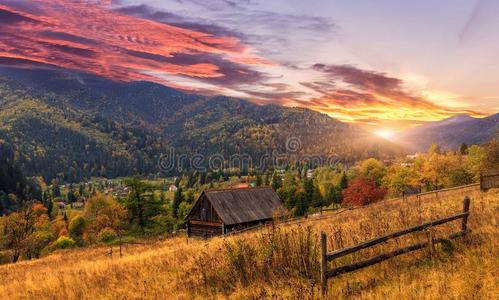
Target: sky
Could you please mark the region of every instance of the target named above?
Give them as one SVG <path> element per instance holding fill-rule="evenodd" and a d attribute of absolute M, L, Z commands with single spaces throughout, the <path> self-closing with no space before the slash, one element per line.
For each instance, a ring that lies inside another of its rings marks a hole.
<path fill-rule="evenodd" d="M 387 0 L 308 0 L 118 0 L 0 0 L 0 64 L 27 68 L 58 67 L 94 74 L 118 81 L 146 80 L 189 91 L 210 95 L 221 94 L 247 99 L 259 104 L 275 104 L 313 109 L 343 121 L 358 124 L 372 130 L 399 130 L 465 113 L 479 118 L 499 112 L 499 0 L 429 0 L 409 1 Z"/>

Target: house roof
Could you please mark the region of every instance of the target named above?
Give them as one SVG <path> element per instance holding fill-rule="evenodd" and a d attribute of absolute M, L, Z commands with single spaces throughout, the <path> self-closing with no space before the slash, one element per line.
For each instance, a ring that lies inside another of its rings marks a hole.
<path fill-rule="evenodd" d="M 272 217 L 275 210 L 283 207 L 280 199 L 271 187 L 260 187 L 256 188 L 242 188 L 234 189 L 212 190 L 202 192 L 208 199 L 219 216 L 226 225 L 230 225 L 273 218 Z"/>

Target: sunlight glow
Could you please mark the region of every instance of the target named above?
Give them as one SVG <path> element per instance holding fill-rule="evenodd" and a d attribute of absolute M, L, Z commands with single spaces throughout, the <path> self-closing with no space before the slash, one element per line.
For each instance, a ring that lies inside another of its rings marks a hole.
<path fill-rule="evenodd" d="M 391 130 L 387 129 L 380 129 L 375 132 L 376 135 L 385 139 L 390 140 L 395 136 L 395 132 Z"/>

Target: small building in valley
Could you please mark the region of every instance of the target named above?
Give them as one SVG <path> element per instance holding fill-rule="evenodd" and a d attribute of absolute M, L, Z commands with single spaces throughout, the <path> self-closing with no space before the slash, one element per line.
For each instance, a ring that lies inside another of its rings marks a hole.
<path fill-rule="evenodd" d="M 225 234 L 233 231 L 251 227 L 271 221 L 275 212 L 283 209 L 282 202 L 271 187 L 258 187 L 254 188 L 224 189 L 204 191 L 200 196 L 189 213 L 184 219 L 188 236 L 197 236 L 208 237 Z"/>

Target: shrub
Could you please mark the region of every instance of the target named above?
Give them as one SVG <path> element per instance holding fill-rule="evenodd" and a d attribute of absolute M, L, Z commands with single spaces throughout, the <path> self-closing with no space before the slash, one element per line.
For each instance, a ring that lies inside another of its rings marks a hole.
<path fill-rule="evenodd" d="M 65 249 L 73 247 L 75 245 L 75 241 L 72 239 L 66 236 L 61 236 L 54 242 L 53 247 L 56 249 Z"/>
<path fill-rule="evenodd" d="M 53 239 L 53 234 L 49 231 L 37 231 L 30 235 L 26 241 L 27 247 L 26 251 L 29 258 L 39 258 L 41 253 L 44 248 L 48 246 Z"/>
<path fill-rule="evenodd" d="M 83 216 L 79 215 L 78 215 L 71 220 L 69 226 L 69 236 L 73 239 L 79 244 L 82 244 L 83 240 L 82 238 L 83 236 L 85 225 L 85 220 Z"/>
<path fill-rule="evenodd" d="M 101 243 L 105 243 L 105 244 L 109 243 L 113 241 L 117 238 L 117 234 L 115 230 L 111 228 L 107 227 L 100 231 L 97 237 L 97 241 Z"/>

